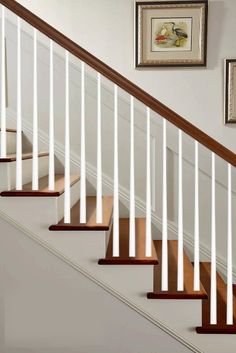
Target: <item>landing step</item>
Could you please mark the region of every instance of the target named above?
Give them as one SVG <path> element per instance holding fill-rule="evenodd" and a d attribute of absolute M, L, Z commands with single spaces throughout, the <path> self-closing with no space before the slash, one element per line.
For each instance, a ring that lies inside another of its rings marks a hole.
<path fill-rule="evenodd" d="M 148 299 L 202 299 L 207 298 L 207 294 L 204 288 L 201 283 L 200 291 L 193 291 L 194 276 L 194 272 L 193 267 L 188 257 L 184 251 L 184 291 L 177 291 L 177 279 L 178 257 L 178 241 L 174 240 L 168 240 L 168 276 L 169 280 L 168 285 L 168 291 L 161 291 L 162 256 L 162 240 L 155 240 L 154 243 L 159 261 L 159 265 L 154 267 L 154 291 L 147 294 Z"/>
<path fill-rule="evenodd" d="M 10 154 L 9 156 L 8 154 L 6 158 L 0 158 L 0 163 L 11 162 L 15 162 L 16 160 L 16 154 Z M 31 152 L 29 153 L 23 153 L 22 156 L 22 160 L 32 159 L 33 157 L 33 153 Z M 40 152 L 39 154 L 38 152 L 38 157 L 42 157 L 47 156 L 50 154 L 47 152 Z"/>
<path fill-rule="evenodd" d="M 208 294 L 209 298 L 202 301 L 202 326 L 196 328 L 197 333 L 206 334 L 236 334 L 236 297 L 233 298 L 233 315 L 234 319 L 233 321 L 233 325 L 226 325 L 227 296 L 227 286 L 221 276 L 217 272 L 217 325 L 210 325 L 210 289 L 211 267 L 211 263 L 205 262 L 200 264 L 201 274 L 201 280 Z"/>
<path fill-rule="evenodd" d="M 113 197 L 107 196 L 103 196 L 103 221 L 100 225 L 96 223 L 96 197 L 92 196 L 88 196 L 86 199 L 86 206 L 87 222 L 84 224 L 80 222 L 80 200 L 72 207 L 71 212 L 71 224 L 64 223 L 64 218 L 56 225 L 49 226 L 49 230 L 54 231 L 74 231 L 78 230 L 79 231 L 84 230 L 91 231 L 96 230 L 105 231 L 109 230 L 111 223 L 113 211 Z"/>
<path fill-rule="evenodd" d="M 18 191 L 18 190 L 3 191 L 1 194 L 2 197 L 58 197 L 64 193 L 64 175 L 58 174 L 56 175 L 55 176 L 55 190 L 53 191 L 48 190 L 48 176 L 45 176 L 39 179 L 39 190 L 37 191 L 33 191 L 32 188 L 32 182 L 28 183 L 23 186 L 23 190 Z M 79 181 L 80 177 L 79 175 L 71 175 L 70 185 L 72 186 L 77 182 Z"/>
<path fill-rule="evenodd" d="M 152 250 L 152 257 L 145 257 L 145 246 L 146 224 L 146 220 L 143 218 L 136 218 L 136 257 L 129 257 L 129 219 L 125 218 L 121 218 L 119 221 L 120 241 L 120 257 L 113 257 L 112 255 L 113 239 L 113 235 L 111 231 L 111 233 L 106 254 L 106 258 L 100 259 L 98 263 L 101 265 L 124 265 L 135 264 L 154 265 L 158 263 L 157 253 L 153 245 Z"/>

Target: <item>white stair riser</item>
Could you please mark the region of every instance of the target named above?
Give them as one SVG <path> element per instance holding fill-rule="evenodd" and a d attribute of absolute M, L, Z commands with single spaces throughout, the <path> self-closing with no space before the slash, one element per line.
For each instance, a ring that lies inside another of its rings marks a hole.
<path fill-rule="evenodd" d="M 15 154 L 16 152 L 16 133 L 12 132 L 6 132 L 6 141 L 7 145 L 6 147 L 7 155 L 11 154 Z M 0 134 L 0 145 L 1 143 L 1 132 Z"/>
<path fill-rule="evenodd" d="M 28 228 L 35 230 L 37 227 L 39 232 L 43 228 L 49 229 L 47 228 L 53 224 L 57 224 L 58 222 L 63 216 L 64 194 L 60 195 L 62 196 L 56 197 L 0 197 L 0 209 L 9 216 L 14 219 Z M 79 187 L 78 182 L 72 186 L 73 197 L 72 202 L 74 203 L 78 201 L 79 195 Z"/>
<path fill-rule="evenodd" d="M 8 191 L 15 188 L 16 182 L 16 162 L 10 162 L 6 163 L 0 163 L 0 173 L 1 177 L 0 182 L 0 191 Z M 32 181 L 32 159 L 27 159 L 22 161 L 22 177 L 23 185 Z M 46 156 L 38 158 L 39 164 L 39 178 L 44 176 L 48 174 L 48 156 Z"/>
<path fill-rule="evenodd" d="M 77 182 L 70 188 L 71 206 L 72 208 L 79 199 L 80 199 L 80 182 L 81 181 Z M 57 206 L 58 221 L 57 224 L 63 217 L 64 219 L 64 193 L 61 198 L 60 196 L 58 199 Z M 78 216 L 79 218 L 79 215 Z"/>

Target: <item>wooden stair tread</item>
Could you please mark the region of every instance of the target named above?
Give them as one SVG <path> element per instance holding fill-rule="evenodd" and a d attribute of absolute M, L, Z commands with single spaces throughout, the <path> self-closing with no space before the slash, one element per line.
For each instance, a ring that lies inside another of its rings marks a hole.
<path fill-rule="evenodd" d="M 5 158 L 0 158 L 0 163 L 8 162 L 12 162 L 16 161 L 16 154 L 10 154 Z M 27 152 L 29 153 L 22 153 L 22 160 L 32 159 L 33 157 L 33 153 L 31 152 Z M 50 154 L 47 152 L 39 152 L 38 155 L 38 157 L 42 157 L 47 156 Z"/>
<path fill-rule="evenodd" d="M 50 226 L 49 230 L 59 231 L 87 230 L 102 230 L 106 231 L 109 230 L 111 222 L 113 211 L 113 197 L 109 196 L 103 196 L 103 221 L 100 225 L 96 223 L 96 196 L 88 196 L 86 199 L 86 206 L 87 220 L 86 224 L 80 223 L 80 200 L 72 207 L 71 212 L 71 223 L 65 224 L 63 219 L 56 225 Z"/>
<path fill-rule="evenodd" d="M 99 264 L 108 265 L 143 264 L 158 264 L 157 255 L 153 244 L 152 249 L 152 257 L 145 257 L 145 246 L 146 224 L 146 220 L 143 218 L 136 218 L 136 257 L 129 257 L 129 218 L 122 218 L 119 220 L 120 234 L 120 257 L 112 257 L 113 231 L 111 233 L 107 249 L 106 257 L 99 260 Z"/>
<path fill-rule="evenodd" d="M 168 285 L 168 291 L 162 291 L 161 288 L 162 254 L 162 240 L 155 240 L 154 243 L 159 261 L 159 265 L 154 267 L 154 287 L 153 292 L 148 293 L 147 296 L 150 299 L 198 299 L 207 298 L 207 294 L 202 284 L 201 283 L 200 291 L 193 291 L 194 275 L 194 270 L 192 265 L 188 257 L 184 251 L 184 291 L 177 291 L 177 279 L 178 257 L 178 240 L 168 240 L 168 269 L 169 271 L 168 276 L 169 280 Z"/>
<path fill-rule="evenodd" d="M 18 131 L 16 129 L 8 128 L 6 128 L 6 132 L 12 133 L 16 133 Z M 1 132 L 1 127 L 0 130 Z"/>
<path fill-rule="evenodd" d="M 55 177 L 55 190 L 53 191 L 49 191 L 48 188 L 48 175 L 43 177 L 39 179 L 39 190 L 37 191 L 33 191 L 32 188 L 32 184 L 31 182 L 23 186 L 23 190 L 17 191 L 19 190 L 15 190 L 5 191 L 1 193 L 1 196 L 6 197 L 36 197 L 34 196 L 41 197 L 57 197 L 63 194 L 64 192 L 64 175 L 60 174 L 56 174 Z M 79 181 L 80 177 L 79 175 L 71 175 L 71 179 L 70 184 L 72 186 L 77 182 Z"/>
<path fill-rule="evenodd" d="M 199 333 L 218 334 L 222 333 L 223 334 L 229 334 L 236 333 L 236 297 L 233 298 L 234 309 L 233 313 L 234 319 L 234 325 L 226 325 L 226 319 L 227 297 L 227 286 L 221 276 L 217 272 L 217 325 L 210 325 L 210 288 L 211 268 L 211 264 L 207 262 L 200 263 L 201 280 L 208 294 L 208 299 L 202 300 L 202 326 L 195 329 Z"/>

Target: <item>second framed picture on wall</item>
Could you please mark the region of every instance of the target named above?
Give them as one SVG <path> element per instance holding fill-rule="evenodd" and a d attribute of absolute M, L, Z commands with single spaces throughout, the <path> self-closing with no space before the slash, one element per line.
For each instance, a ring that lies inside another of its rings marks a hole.
<path fill-rule="evenodd" d="M 236 59 L 229 59 L 225 60 L 225 124 L 234 123 L 236 123 Z"/>
<path fill-rule="evenodd" d="M 194 1 L 148 1 L 136 2 L 135 17 L 135 32 L 136 38 L 135 59 L 136 67 L 175 66 L 206 66 L 207 46 L 207 27 L 208 1 L 202 0 Z"/>

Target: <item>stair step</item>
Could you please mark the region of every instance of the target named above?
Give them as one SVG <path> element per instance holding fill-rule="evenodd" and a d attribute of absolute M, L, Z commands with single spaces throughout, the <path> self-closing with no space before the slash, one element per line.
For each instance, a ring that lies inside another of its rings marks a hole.
<path fill-rule="evenodd" d="M 12 162 L 16 161 L 16 154 L 10 154 L 5 158 L 0 158 L 0 163 Z M 23 153 L 22 156 L 22 160 L 32 159 L 33 157 L 33 153 L 31 152 L 27 153 Z M 42 157 L 47 156 L 50 154 L 47 152 L 40 152 L 39 154 L 38 152 L 38 157 Z"/>
<path fill-rule="evenodd" d="M 9 133 L 15 133 L 18 131 L 16 129 L 8 128 L 6 128 L 6 132 Z M 1 127 L 0 130 L 1 132 Z"/>
<path fill-rule="evenodd" d="M 141 264 L 149 264 L 153 265 L 158 263 L 157 255 L 154 246 L 152 248 L 152 257 L 145 257 L 145 246 L 146 224 L 146 220 L 143 218 L 136 218 L 136 257 L 129 257 L 129 218 L 122 218 L 119 220 L 120 238 L 120 257 L 112 257 L 113 238 L 112 231 L 111 233 L 106 254 L 106 258 L 99 260 L 99 264 L 104 265 L 118 265 Z"/>
<path fill-rule="evenodd" d="M 32 182 L 28 183 L 23 186 L 23 190 L 18 191 L 18 190 L 3 191 L 1 194 L 2 197 L 58 197 L 64 193 L 64 175 L 60 174 L 56 174 L 58 175 L 55 175 L 55 190 L 53 191 L 49 191 L 48 188 L 48 176 L 45 176 L 39 179 L 39 190 L 37 191 L 33 191 L 32 188 Z M 71 179 L 70 184 L 72 186 L 77 182 L 79 181 L 80 177 L 79 175 L 71 175 Z"/>
<path fill-rule="evenodd" d="M 217 325 L 210 325 L 210 293 L 211 263 L 205 262 L 200 264 L 201 276 L 201 280 L 208 294 L 208 299 L 202 300 L 202 326 L 196 328 L 197 333 L 208 334 L 236 334 L 236 299 L 234 296 L 233 301 L 234 308 L 233 311 L 234 321 L 233 325 L 226 325 L 227 296 L 227 286 L 221 276 L 217 272 Z"/>
<path fill-rule="evenodd" d="M 207 298 L 207 294 L 202 284 L 201 283 L 200 291 L 193 291 L 194 276 L 194 272 L 193 267 L 188 257 L 184 251 L 184 291 L 177 291 L 177 279 L 178 257 L 178 240 L 168 240 L 168 276 L 169 280 L 168 285 L 168 291 L 163 291 L 161 290 L 162 256 L 162 240 L 155 240 L 154 243 L 159 261 L 159 265 L 154 267 L 154 291 L 147 294 L 148 299 L 202 299 Z"/>
<path fill-rule="evenodd" d="M 96 223 L 96 196 L 88 196 L 86 199 L 86 204 L 87 222 L 86 224 L 80 223 L 80 200 L 72 207 L 71 212 L 71 224 L 64 223 L 64 218 L 56 225 L 49 226 L 49 230 L 56 231 L 74 231 L 79 230 L 77 231 L 85 230 L 89 231 L 96 230 L 105 231 L 109 230 L 111 223 L 113 211 L 113 197 L 109 196 L 103 196 L 103 223 L 99 224 Z"/>

